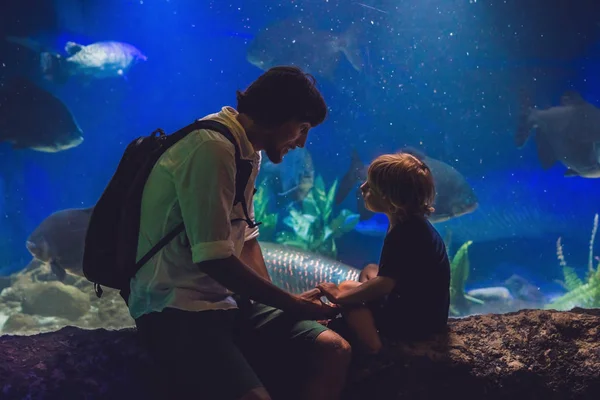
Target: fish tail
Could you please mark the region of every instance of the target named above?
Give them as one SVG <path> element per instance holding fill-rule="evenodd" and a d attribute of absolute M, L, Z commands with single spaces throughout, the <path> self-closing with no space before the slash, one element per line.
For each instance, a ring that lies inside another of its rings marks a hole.
<path fill-rule="evenodd" d="M 63 58 L 59 55 L 53 54 L 49 52 L 42 52 L 40 55 L 40 65 L 43 75 L 48 79 L 57 83 L 65 83 L 68 77 L 64 63 Z"/>
<path fill-rule="evenodd" d="M 531 114 L 533 110 L 531 106 L 531 99 L 529 95 L 525 92 L 521 92 L 520 101 L 520 109 L 518 119 L 517 131 L 516 131 L 514 139 L 515 140 L 515 144 L 519 149 L 523 146 L 529 137 L 533 125 L 531 121 Z"/>
<path fill-rule="evenodd" d="M 365 67 L 365 60 L 359 43 L 359 39 L 361 36 L 361 29 L 358 24 L 354 24 L 339 38 L 338 47 L 356 71 L 362 71 Z"/>
<path fill-rule="evenodd" d="M 364 166 L 355 148 L 352 151 L 350 167 L 342 178 L 338 187 L 335 197 L 335 203 L 339 205 L 346 197 L 350 191 L 362 177 L 361 172 Z"/>

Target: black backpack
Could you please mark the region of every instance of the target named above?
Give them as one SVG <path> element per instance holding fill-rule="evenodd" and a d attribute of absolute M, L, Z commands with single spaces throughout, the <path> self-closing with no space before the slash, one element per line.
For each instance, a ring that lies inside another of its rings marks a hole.
<path fill-rule="evenodd" d="M 212 120 L 196 120 L 195 122 L 170 135 L 166 135 L 160 128 L 150 135 L 137 138 L 128 145 L 113 176 L 93 209 L 86 234 L 83 258 L 83 272 L 86 278 L 93 283 L 97 297 L 101 297 L 103 292 L 101 285 L 119 290 L 122 297 L 128 304 L 130 279 L 134 277 L 138 270 L 162 248 L 184 230 L 184 223 L 180 224 L 159 241 L 149 252 L 136 262 L 140 221 L 142 194 L 148 177 L 159 157 L 169 148 L 192 131 L 200 129 L 206 129 L 218 132 L 227 138 L 235 147 L 236 178 L 234 204 L 241 203 L 246 218 L 239 219 L 247 222 L 252 227 L 259 225 L 250 219 L 244 193 L 253 168 L 251 161 L 241 159 L 239 148 L 235 139 L 225 125 Z"/>

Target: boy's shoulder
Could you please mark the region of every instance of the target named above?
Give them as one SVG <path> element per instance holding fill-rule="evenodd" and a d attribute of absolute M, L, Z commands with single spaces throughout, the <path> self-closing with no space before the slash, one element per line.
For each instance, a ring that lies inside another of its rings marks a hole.
<path fill-rule="evenodd" d="M 443 239 L 439 233 L 427 218 L 414 218 L 403 223 L 397 225 L 388 231 L 384 239 L 384 246 L 391 247 L 405 247 L 408 245 L 416 248 L 420 248 L 424 246 L 428 247 L 431 245 L 437 248 L 440 245 L 444 244 Z"/>

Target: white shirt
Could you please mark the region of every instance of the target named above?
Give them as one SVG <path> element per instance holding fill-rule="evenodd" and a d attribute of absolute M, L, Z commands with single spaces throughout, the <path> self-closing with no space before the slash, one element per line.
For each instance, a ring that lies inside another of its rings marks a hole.
<path fill-rule="evenodd" d="M 140 230 L 137 254 L 138 261 L 163 237 L 183 221 L 186 229 L 162 249 L 138 271 L 130 284 L 129 311 L 134 320 L 144 314 L 170 307 L 190 311 L 237 308 L 237 304 L 231 296 L 231 292 L 201 271 L 196 264 L 206 260 L 221 259 L 234 255 L 239 257 L 245 241 L 258 237 L 258 227 L 249 228 L 245 221 L 229 221 L 244 217 L 241 202 L 232 207 L 235 189 L 235 149 L 232 143 L 220 133 L 207 130 L 197 130 L 190 133 L 166 151 L 159 159 L 148 177 L 142 197 Z M 241 159 L 252 160 L 254 168 L 245 190 L 245 194 L 250 218 L 254 221 L 253 192 L 260 164 L 260 153 L 256 152 L 247 137 L 243 128 L 236 119 L 237 111 L 230 107 L 223 107 L 220 112 L 204 117 L 226 124 L 239 144 Z"/>

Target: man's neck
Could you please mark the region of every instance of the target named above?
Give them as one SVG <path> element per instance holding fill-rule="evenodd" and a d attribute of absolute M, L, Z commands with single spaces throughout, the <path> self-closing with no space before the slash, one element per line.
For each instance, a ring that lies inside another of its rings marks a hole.
<path fill-rule="evenodd" d="M 246 114 L 239 113 L 236 117 L 237 120 L 243 128 L 246 135 L 249 141 L 253 147 L 256 152 L 263 150 L 262 141 L 262 137 L 259 131 L 256 130 L 253 122 Z"/>

